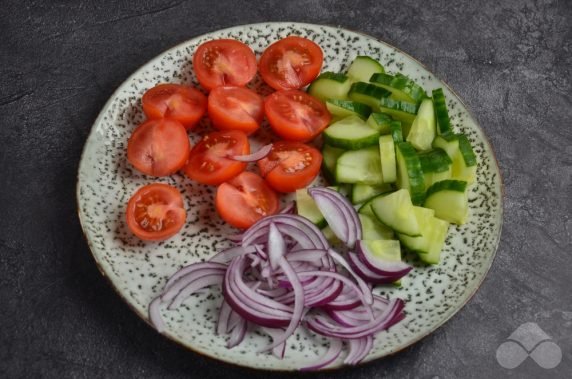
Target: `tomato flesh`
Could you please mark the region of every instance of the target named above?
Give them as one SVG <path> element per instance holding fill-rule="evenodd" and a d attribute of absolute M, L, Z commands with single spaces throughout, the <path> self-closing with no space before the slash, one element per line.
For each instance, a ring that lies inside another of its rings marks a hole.
<path fill-rule="evenodd" d="M 241 130 L 247 134 L 251 134 L 259 128 L 264 115 L 263 108 L 263 98 L 255 92 L 249 89 L 241 87 L 222 86 L 213 89 L 209 94 L 208 99 L 208 114 L 214 127 L 220 130 Z"/>
<path fill-rule="evenodd" d="M 146 91 L 142 98 L 142 104 L 144 112 L 149 119 L 170 118 L 178 121 L 189 130 L 194 127 L 206 112 L 207 104 L 206 96 L 197 89 L 187 86 L 176 84 L 160 84 Z"/>

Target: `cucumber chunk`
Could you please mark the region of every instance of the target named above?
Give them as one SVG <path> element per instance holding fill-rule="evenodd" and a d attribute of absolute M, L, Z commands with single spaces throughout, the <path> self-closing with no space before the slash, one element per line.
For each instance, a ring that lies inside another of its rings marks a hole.
<path fill-rule="evenodd" d="M 371 76 L 369 80 L 372 83 L 386 89 L 392 93 L 390 97 L 396 100 L 401 100 L 413 103 L 417 103 L 424 99 L 427 96 L 423 88 L 404 75 L 398 74 L 394 76 L 383 73 L 379 73 Z"/>
<path fill-rule="evenodd" d="M 402 189 L 387 195 L 376 197 L 371 203 L 371 209 L 378 220 L 395 231 L 399 233 L 411 236 L 418 236 L 422 234 L 415 214 L 409 191 L 405 189 Z"/>
<path fill-rule="evenodd" d="M 390 133 L 395 143 L 403 142 L 404 140 L 403 135 L 403 131 L 402 126 L 400 121 L 391 121 L 390 124 Z"/>
<path fill-rule="evenodd" d="M 437 129 L 438 133 L 442 135 L 448 133 L 452 133 L 452 127 L 449 116 L 447 108 L 446 101 L 442 88 L 440 88 L 432 91 L 435 113 Z"/>
<path fill-rule="evenodd" d="M 347 95 L 352 82 L 348 76 L 340 73 L 325 72 L 312 82 L 308 89 L 309 94 L 325 102 L 328 99 L 338 99 L 343 100 L 347 99 Z"/>
<path fill-rule="evenodd" d="M 327 180 L 331 183 L 336 183 L 335 173 L 336 169 L 336 164 L 339 156 L 346 151 L 343 149 L 337 148 L 324 144 L 322 151 L 322 168 L 325 176 Z"/>
<path fill-rule="evenodd" d="M 358 102 L 365 104 L 371 107 L 374 112 L 380 112 L 380 101 L 386 97 L 390 95 L 390 92 L 380 87 L 364 82 L 356 82 L 351 85 L 348 95 L 349 99 Z"/>
<path fill-rule="evenodd" d="M 414 103 L 403 101 L 396 100 L 386 97 L 382 97 L 379 101 L 378 108 L 372 107 L 375 111 L 385 113 L 390 115 L 391 117 L 408 125 L 412 124 L 417 114 L 418 110 L 418 105 Z"/>
<path fill-rule="evenodd" d="M 357 56 L 353 61 L 348 70 L 346 74 L 356 81 L 368 82 L 372 75 L 378 73 L 385 73 L 383 66 L 376 60 L 370 57 L 366 56 Z"/>
<path fill-rule="evenodd" d="M 470 184 L 474 182 L 476 175 L 477 161 L 469 141 L 465 135 L 461 134 L 454 134 L 451 133 L 442 135 L 436 137 L 433 143 L 434 147 L 442 148 L 452 160 L 452 173 L 451 177 L 454 179 L 466 181 Z"/>
<path fill-rule="evenodd" d="M 389 240 L 394 238 L 394 234 L 393 230 L 382 224 L 373 216 L 365 214 L 358 214 L 361 223 L 362 229 L 362 240 Z"/>
<path fill-rule="evenodd" d="M 378 195 L 392 191 L 392 187 L 389 183 L 384 183 L 380 185 L 370 185 L 359 183 L 353 185 L 351 199 L 353 204 L 358 204 L 369 200 Z"/>
<path fill-rule="evenodd" d="M 369 117 L 366 122 L 369 126 L 377 130 L 381 134 L 390 134 L 390 125 L 392 118 L 386 114 L 380 113 L 371 113 Z"/>
<path fill-rule="evenodd" d="M 430 220 L 429 244 L 428 253 L 420 255 L 420 259 L 424 262 L 430 264 L 438 264 L 440 260 L 440 255 L 444 245 L 448 231 L 449 223 L 445 221 L 435 217 Z"/>
<path fill-rule="evenodd" d="M 335 120 L 338 120 L 350 116 L 354 115 L 358 116 L 364 120 L 367 119 L 371 112 L 371 107 L 364 104 L 348 100 L 328 99 L 326 102 L 326 106 L 329 111 L 332 115 Z"/>
<path fill-rule="evenodd" d="M 405 247 L 411 251 L 422 254 L 425 254 L 429 252 L 430 231 L 429 229 L 430 225 L 430 221 L 434 216 L 434 212 L 432 209 L 414 206 L 414 210 L 417 221 L 421 230 L 421 236 L 413 237 L 402 234 L 398 234 L 398 237 Z"/>
<path fill-rule="evenodd" d="M 424 99 L 420 104 L 417 115 L 411 126 L 409 133 L 406 138 L 416 149 L 424 151 L 429 150 L 431 147 L 436 134 L 435 115 L 432 99 Z"/>
<path fill-rule="evenodd" d="M 334 123 L 324 130 L 324 138 L 326 143 L 331 146 L 346 149 L 356 150 L 377 144 L 379 136 L 379 132 L 369 126 L 359 117 L 354 114 Z"/>
<path fill-rule="evenodd" d="M 383 183 L 381 171 L 381 166 L 379 148 L 376 146 L 357 150 L 353 150 L 345 152 L 338 158 L 336 168 L 336 178 L 339 183 L 360 183 L 378 185 Z"/>
<path fill-rule="evenodd" d="M 435 210 L 435 216 L 443 220 L 460 225 L 464 224 L 467 220 L 468 214 L 468 205 L 467 182 L 456 180 L 445 180 L 436 183 L 428 189 L 424 206 Z"/>
<path fill-rule="evenodd" d="M 296 202 L 297 214 L 301 216 L 306 218 L 320 228 L 321 228 L 327 225 L 327 223 L 324 217 L 312 198 L 308 193 L 307 188 L 303 188 L 296 191 Z"/>
<path fill-rule="evenodd" d="M 397 180 L 397 175 L 395 147 L 394 138 L 390 135 L 384 135 L 379 137 L 379 144 L 381 165 L 382 177 L 384 183 L 393 183 Z"/>
<path fill-rule="evenodd" d="M 425 188 L 429 188 L 433 184 L 439 181 L 450 179 L 452 174 L 452 161 L 444 150 L 439 148 L 436 148 L 432 150 L 418 154 L 423 172 L 425 184 Z"/>
<path fill-rule="evenodd" d="M 409 190 L 413 204 L 418 205 L 423 203 L 425 192 L 425 184 L 420 161 L 415 149 L 407 142 L 401 142 L 396 144 L 397 179 L 396 182 L 398 188 Z"/>

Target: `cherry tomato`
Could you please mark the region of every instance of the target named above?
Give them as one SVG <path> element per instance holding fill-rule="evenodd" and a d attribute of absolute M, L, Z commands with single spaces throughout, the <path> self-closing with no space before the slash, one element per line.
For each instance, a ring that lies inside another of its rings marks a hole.
<path fill-rule="evenodd" d="M 290 89 L 299 89 L 311 83 L 319 74 L 323 61 L 323 53 L 321 49 L 317 44 L 310 40 L 302 37 L 292 36 L 280 40 L 267 47 L 260 58 L 259 65 L 259 70 L 263 79 L 268 85 L 277 90 Z"/>
<path fill-rule="evenodd" d="M 277 213 L 279 209 L 279 202 L 277 194 L 273 191 L 259 175 L 251 172 L 243 172 L 228 182 L 222 184 L 218 187 L 215 200 L 215 205 L 218 213 L 228 223 L 238 228 L 247 228 L 263 217 Z"/>
<path fill-rule="evenodd" d="M 297 142 L 279 141 L 273 144 L 273 148 L 268 156 L 257 162 L 262 175 L 270 186 L 277 191 L 287 193 L 305 187 L 311 183 L 319 173 L 322 160 L 322 156 L 318 150 L 310 146 Z"/>
<path fill-rule="evenodd" d="M 189 130 L 195 126 L 204 114 L 206 112 L 207 102 L 206 96 L 198 90 L 191 87 L 178 84 L 160 84 L 145 92 L 142 98 L 142 104 L 144 112 L 149 119 L 166 118 L 170 118 L 178 121 Z"/>
<path fill-rule="evenodd" d="M 191 146 L 185 128 L 177 121 L 169 119 L 157 119 L 153 120 L 149 120 L 140 125 L 136 128 L 128 141 L 127 154 L 128 161 L 138 170 L 148 175 L 157 176 L 166 176 L 175 173 L 184 166 L 189 156 Z"/>
<path fill-rule="evenodd" d="M 331 119 L 331 115 L 324 104 L 319 100 L 299 90 L 284 90 L 275 92 L 268 96 L 265 100 L 264 108 L 265 114 L 271 126 L 275 133 L 284 139 L 295 141 L 306 142 L 313 139 L 327 127 Z"/>
<path fill-rule="evenodd" d="M 212 132 L 205 136 L 192 150 L 189 157 L 187 166 L 184 169 L 185 174 L 190 178 L 204 184 L 213 185 L 217 185 L 229 180 L 245 170 L 246 163 L 237 161 L 227 158 L 228 156 L 239 155 L 245 155 L 250 153 L 250 147 L 247 136 L 244 132 L 235 130 L 220 132 Z"/>
<path fill-rule="evenodd" d="M 154 241 L 158 241 L 168 239 L 177 233 L 182 227 L 186 218 L 186 213 L 183 203 L 183 199 L 179 191 L 175 188 L 169 185 L 160 183 L 154 183 L 140 188 L 129 200 L 126 213 L 127 224 L 130 230 L 138 237 L 143 240 Z"/>
<path fill-rule="evenodd" d="M 227 130 L 231 129 L 244 131 L 247 135 L 256 131 L 260 126 L 264 115 L 263 110 L 263 98 L 252 90 L 242 87 L 221 86 L 213 89 L 208 96 L 208 113 L 214 127 L 221 130 Z"/>
<path fill-rule="evenodd" d="M 231 39 L 219 39 L 206 42 L 200 45 L 197 49 L 193 57 L 193 64 L 196 76 L 200 84 L 209 91 L 218 86 L 243 86 L 252 80 L 257 71 L 255 54 L 247 45 L 239 41 Z"/>

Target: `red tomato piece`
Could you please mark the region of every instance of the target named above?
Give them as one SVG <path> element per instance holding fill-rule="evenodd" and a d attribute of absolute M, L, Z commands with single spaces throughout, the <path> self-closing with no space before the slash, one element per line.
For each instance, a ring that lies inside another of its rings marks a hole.
<path fill-rule="evenodd" d="M 221 86 L 215 88 L 209 93 L 208 100 L 208 114 L 214 127 L 220 130 L 241 130 L 247 134 L 251 134 L 259 128 L 264 115 L 264 111 L 263 107 L 264 101 L 262 97 L 252 90 L 242 87 Z"/>

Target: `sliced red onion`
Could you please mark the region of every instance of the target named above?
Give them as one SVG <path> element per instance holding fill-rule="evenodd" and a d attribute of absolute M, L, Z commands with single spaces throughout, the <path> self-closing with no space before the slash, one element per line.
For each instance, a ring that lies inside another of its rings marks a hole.
<path fill-rule="evenodd" d="M 177 271 L 174 275 L 170 277 L 165 285 L 163 292 L 168 289 L 177 281 L 181 278 L 191 273 L 199 270 L 210 269 L 219 269 L 225 271 L 227 267 L 227 264 L 203 262 L 201 263 L 197 263 L 186 266 Z"/>
<path fill-rule="evenodd" d="M 237 246 L 224 250 L 210 258 L 209 262 L 223 263 L 227 263 L 231 261 L 234 257 L 242 255 L 254 253 L 256 251 L 255 246 Z"/>
<path fill-rule="evenodd" d="M 161 333 L 165 330 L 165 325 L 162 319 L 160 311 L 160 307 L 163 303 L 160 296 L 158 296 L 149 304 L 149 319 L 151 323 L 158 332 Z"/>
<path fill-rule="evenodd" d="M 334 260 L 336 262 L 349 272 L 354 278 L 362 291 L 367 302 L 367 304 L 373 304 L 373 298 L 371 288 L 364 282 L 362 278 L 355 273 L 350 266 L 342 256 L 333 250 L 329 248 L 328 253 Z"/>
<path fill-rule="evenodd" d="M 287 259 L 290 262 L 300 261 L 305 262 L 315 262 L 327 255 L 327 251 L 322 249 L 305 249 L 303 250 L 299 250 L 288 253 Z"/>
<path fill-rule="evenodd" d="M 272 144 L 268 144 L 259 149 L 257 152 L 250 154 L 246 155 L 232 156 L 228 156 L 228 158 L 234 160 L 242 162 L 255 162 L 266 157 L 271 151 L 272 149 Z"/>
<path fill-rule="evenodd" d="M 406 263 L 401 261 L 388 261 L 382 260 L 374 255 L 367 246 L 367 241 L 357 241 L 356 250 L 358 256 L 367 267 L 373 272 L 383 276 L 388 276 L 401 278 L 406 275 L 411 271 L 412 267 Z"/>
<path fill-rule="evenodd" d="M 271 337 L 273 341 L 277 339 L 278 337 L 284 333 L 284 329 L 277 329 L 267 328 L 263 327 L 262 330 Z M 283 359 L 285 351 L 286 346 L 285 342 L 273 348 L 272 351 L 273 355 L 275 356 L 279 359 Z"/>
<path fill-rule="evenodd" d="M 274 270 L 278 269 L 280 261 L 286 252 L 286 244 L 282 235 L 274 223 L 271 222 L 269 226 L 268 241 L 268 259 L 270 263 L 271 268 Z"/>
<path fill-rule="evenodd" d="M 380 275 L 374 272 L 367 267 L 359 258 L 355 253 L 350 252 L 347 254 L 349 263 L 356 273 L 366 281 L 370 283 L 377 284 L 386 284 L 393 283 L 401 277 L 399 276 L 390 276 Z"/>
<path fill-rule="evenodd" d="M 295 210 L 296 206 L 295 202 L 294 201 L 290 201 L 278 212 L 281 214 L 293 214 Z"/>
<path fill-rule="evenodd" d="M 173 283 L 168 287 L 165 288 L 161 297 L 164 302 L 172 302 L 173 300 L 182 290 L 190 285 L 198 279 L 203 277 L 212 275 L 219 276 L 224 276 L 226 270 L 219 268 L 208 268 L 213 265 L 206 263 L 197 264 L 194 270 L 190 272 Z M 197 288 L 197 290 L 201 288 Z"/>
<path fill-rule="evenodd" d="M 327 352 L 315 363 L 313 365 L 302 368 L 301 371 L 311 371 L 320 369 L 329 365 L 335 361 L 339 356 L 342 350 L 343 346 L 342 341 L 338 339 L 331 339 L 329 348 Z"/>
<path fill-rule="evenodd" d="M 339 295 L 326 304 L 322 305 L 324 309 L 340 310 L 348 310 L 353 309 L 357 307 L 361 304 L 361 300 L 357 297 L 356 297 L 353 289 L 349 287 L 344 285 Z"/>
<path fill-rule="evenodd" d="M 349 350 L 349 355 L 345 358 L 344 363 L 350 365 L 354 365 L 358 363 L 366 357 L 373 346 L 373 338 L 370 334 L 370 336 L 363 337 L 358 339 L 352 339 L 348 340 Z"/>
<path fill-rule="evenodd" d="M 232 312 L 232 309 L 224 299 L 223 300 L 220 307 L 219 312 L 216 331 L 217 335 L 223 335 L 227 333 L 229 328 L 228 325 L 230 316 Z"/>
<path fill-rule="evenodd" d="M 231 331 L 230 333 L 230 337 L 227 343 L 227 348 L 231 349 L 232 348 L 236 346 L 242 342 L 245 336 L 247 329 L 247 321 L 241 318 L 240 322 L 237 323 Z"/>
<path fill-rule="evenodd" d="M 185 300 L 191 295 L 198 290 L 209 286 L 222 283 L 224 277 L 224 273 L 213 273 L 197 279 L 192 282 L 179 292 L 174 298 L 171 303 L 168 307 L 170 310 L 178 308 L 182 303 Z"/>

